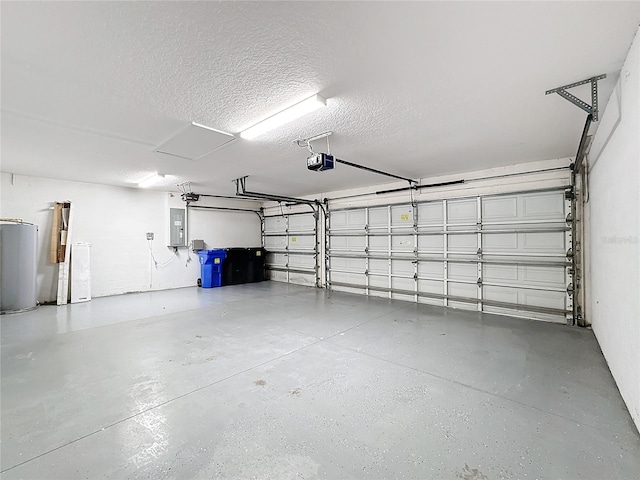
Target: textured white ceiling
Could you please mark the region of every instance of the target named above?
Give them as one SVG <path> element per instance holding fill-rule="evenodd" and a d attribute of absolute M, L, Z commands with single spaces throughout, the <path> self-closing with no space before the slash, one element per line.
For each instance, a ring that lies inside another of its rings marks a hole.
<path fill-rule="evenodd" d="M 250 189 L 295 195 L 387 182 L 385 178 L 340 165 L 334 172 L 317 173 L 306 171 L 306 150 L 293 146 L 292 140 L 333 129 L 331 148 L 337 157 L 411 177 L 423 177 L 574 155 L 586 114 L 556 95 L 544 96 L 545 90 L 605 72 L 610 76 L 600 83 L 600 104 L 605 105 L 640 21 L 640 2 L 501 2 L 495 3 L 413 2 L 2 2 L 2 171 L 131 187 L 154 170 L 168 175 L 163 189 L 190 179 L 198 192 L 230 194 L 235 190 L 230 180 L 248 174 Z M 318 92 L 329 100 L 326 107 L 251 141 L 240 139 L 194 162 L 153 152 L 160 143 L 192 121 L 235 134 L 284 106 Z"/>

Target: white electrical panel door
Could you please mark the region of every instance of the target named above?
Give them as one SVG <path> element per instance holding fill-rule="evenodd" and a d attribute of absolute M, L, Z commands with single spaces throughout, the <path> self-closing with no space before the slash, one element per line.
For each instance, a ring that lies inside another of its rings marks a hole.
<path fill-rule="evenodd" d="M 170 208 L 169 243 L 169 247 L 180 247 L 185 246 L 186 234 L 185 236 L 186 226 L 186 210 L 181 208 Z"/>
<path fill-rule="evenodd" d="M 71 303 L 76 303 L 85 302 L 91 300 L 91 287 L 90 264 L 90 253 L 91 245 L 87 243 L 74 243 L 71 247 L 71 265 L 70 269 L 71 289 Z"/>

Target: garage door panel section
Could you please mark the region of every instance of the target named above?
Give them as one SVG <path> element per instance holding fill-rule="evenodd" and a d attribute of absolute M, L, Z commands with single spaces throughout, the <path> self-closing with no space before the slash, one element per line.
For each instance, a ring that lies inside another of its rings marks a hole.
<path fill-rule="evenodd" d="M 512 286 L 550 288 L 562 291 L 566 288 L 564 267 L 552 266 L 512 265 L 486 264 L 484 267 L 484 272 L 483 281 L 485 285 L 493 284 L 496 285 L 508 285 Z"/>
<path fill-rule="evenodd" d="M 484 300 L 488 303 L 497 302 L 515 304 L 530 307 L 539 307 L 542 309 L 554 309 L 560 312 L 564 311 L 564 292 L 542 291 L 530 290 L 514 287 L 484 286 Z"/>
<path fill-rule="evenodd" d="M 425 261 L 423 260 L 418 263 L 418 267 L 417 272 L 419 278 L 436 279 L 444 279 L 444 269 L 443 260 L 435 260 Z M 442 292 L 442 289 L 439 290 Z"/>
<path fill-rule="evenodd" d="M 351 235 L 347 236 L 343 236 L 339 235 L 332 237 L 330 245 L 332 250 L 341 252 L 354 253 L 364 253 L 366 245 L 366 238 L 363 236 L 353 236 Z"/>
<path fill-rule="evenodd" d="M 567 289 L 569 281 L 567 251 L 570 244 L 570 225 L 566 223 L 571 204 L 565 198 L 563 188 L 551 191 L 525 192 L 447 200 L 378 206 L 330 212 L 329 231 L 330 246 L 329 259 L 330 269 L 345 270 L 356 277 L 330 276 L 330 282 L 337 281 L 343 284 L 357 282 L 356 292 L 391 298 L 401 298 L 424 303 L 566 323 L 571 313 L 572 301 Z M 358 256 L 358 263 L 346 264 L 333 254 Z"/>
<path fill-rule="evenodd" d="M 330 282 L 338 284 L 347 284 L 362 287 L 366 286 L 367 282 L 364 273 L 350 273 L 342 271 L 338 271 L 332 270 L 330 273 Z"/>
<path fill-rule="evenodd" d="M 314 251 L 316 244 L 316 240 L 315 235 L 307 234 L 309 235 L 294 234 L 289 235 L 289 249 L 293 250 Z"/>
<path fill-rule="evenodd" d="M 398 206 L 392 206 L 390 210 L 391 212 L 391 228 L 396 232 L 409 231 L 413 231 L 414 221 L 414 213 L 412 205 L 400 205 Z"/>
<path fill-rule="evenodd" d="M 418 214 L 418 226 L 420 230 L 441 230 L 444 222 L 444 211 L 442 202 L 427 202 L 418 204 L 417 208 Z"/>
<path fill-rule="evenodd" d="M 559 323 L 558 319 L 558 315 L 541 312 L 535 312 L 535 316 L 533 318 L 530 307 L 519 309 L 508 308 L 492 306 L 493 305 L 485 305 L 482 312 L 500 315 L 521 318 L 528 318 L 526 319 L 534 318 L 537 320 L 553 323 Z"/>
<path fill-rule="evenodd" d="M 314 274 L 300 273 L 290 270 L 288 274 L 287 282 L 289 283 L 308 286 L 316 286 L 316 281 Z"/>
<path fill-rule="evenodd" d="M 517 221 L 523 223 L 529 222 L 533 223 L 555 221 L 564 221 L 565 217 L 565 205 L 563 192 L 554 192 L 532 193 L 526 194 L 508 195 L 496 197 L 484 197 L 482 200 L 482 219 L 484 224 L 498 223 L 501 222 L 511 223 Z"/>
<path fill-rule="evenodd" d="M 448 235 L 448 249 L 450 253 L 477 254 L 478 244 L 478 238 L 476 234 L 455 234 L 451 235 Z"/>
<path fill-rule="evenodd" d="M 477 287 L 474 283 L 470 283 L 448 282 L 448 294 L 451 298 L 448 303 L 449 307 L 457 308 L 467 310 L 477 310 L 477 301 L 475 301 L 477 293 Z M 460 301 L 456 300 L 456 296 L 465 299 L 469 299 L 469 301 Z"/>
<path fill-rule="evenodd" d="M 289 215 L 289 224 L 288 228 L 290 233 L 315 233 L 316 225 L 315 217 L 311 214 L 307 214 L 303 215 Z"/>
<path fill-rule="evenodd" d="M 415 267 L 411 260 L 399 260 L 391 260 L 391 271 L 392 275 L 409 277 L 413 280 Z M 412 284 L 411 288 L 412 290 L 414 286 Z"/>
<path fill-rule="evenodd" d="M 392 252 L 414 252 L 414 240 L 413 235 L 392 235 L 391 240 Z"/>
<path fill-rule="evenodd" d="M 448 269 L 448 278 L 453 281 L 459 280 L 466 281 L 477 282 L 478 274 L 477 265 L 473 263 L 461 263 L 449 262 Z"/>
<path fill-rule="evenodd" d="M 288 243 L 286 235 L 284 236 L 266 236 L 264 243 L 265 248 L 267 251 L 274 250 L 286 250 Z"/>
<path fill-rule="evenodd" d="M 288 254 L 289 267 L 300 270 L 301 269 L 311 270 L 310 271 L 314 270 L 315 264 L 315 257 L 312 255 L 304 255 L 293 253 Z"/>
<path fill-rule="evenodd" d="M 269 263 L 270 263 L 275 266 L 282 268 L 286 268 L 288 261 L 288 254 L 284 253 L 269 253 L 268 256 Z"/>
<path fill-rule="evenodd" d="M 264 220 L 264 245 L 267 252 L 267 269 L 271 280 L 307 285 L 317 285 L 317 225 L 315 213 L 308 213 L 296 213 L 271 216 L 266 216 Z"/>
<path fill-rule="evenodd" d="M 366 223 L 365 210 L 350 210 L 348 211 L 340 211 L 332 213 L 331 220 L 332 227 L 335 232 L 342 231 L 348 232 L 349 231 L 358 231 L 363 232 Z"/>
<path fill-rule="evenodd" d="M 389 269 L 389 260 L 386 260 L 374 258 L 370 258 L 368 261 L 368 270 L 370 274 L 388 275 Z M 366 260 L 362 259 L 362 271 L 367 270 Z"/>
<path fill-rule="evenodd" d="M 264 223 L 265 233 L 286 233 L 287 227 L 286 218 L 282 216 L 277 216 L 275 217 L 265 217 Z"/>
<path fill-rule="evenodd" d="M 368 227 L 371 229 L 387 229 L 389 222 L 389 207 L 379 207 L 377 208 L 370 208 L 368 211 Z"/>
<path fill-rule="evenodd" d="M 443 287 L 444 283 L 440 280 L 430 280 L 418 279 L 418 287 L 420 292 L 423 293 L 425 298 L 437 298 L 440 300 L 438 304 L 443 306 L 443 301 L 442 297 L 443 291 Z"/>
<path fill-rule="evenodd" d="M 524 255 L 537 254 L 546 254 L 560 256 L 565 256 L 566 252 L 565 247 L 565 235 L 563 231 L 558 232 L 506 233 L 483 233 L 483 250 L 485 254 L 491 254 L 495 255 L 506 254 L 520 254 Z"/>
<path fill-rule="evenodd" d="M 421 253 L 437 253 L 442 254 L 444 251 L 444 243 L 442 234 L 431 234 L 427 235 L 423 234 L 419 234 L 418 239 L 418 251 Z M 438 228 L 442 229 L 442 225 Z"/>

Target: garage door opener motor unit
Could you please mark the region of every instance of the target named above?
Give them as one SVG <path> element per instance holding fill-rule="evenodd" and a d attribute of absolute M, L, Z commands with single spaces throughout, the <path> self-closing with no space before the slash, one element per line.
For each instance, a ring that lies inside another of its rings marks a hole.
<path fill-rule="evenodd" d="M 315 153 L 308 157 L 307 158 L 307 169 L 314 171 L 321 171 L 330 170 L 334 168 L 334 156 L 324 153 Z"/>

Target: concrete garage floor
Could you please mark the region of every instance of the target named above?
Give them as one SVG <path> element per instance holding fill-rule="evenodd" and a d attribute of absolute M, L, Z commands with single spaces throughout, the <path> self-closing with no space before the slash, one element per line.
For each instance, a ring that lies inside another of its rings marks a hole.
<path fill-rule="evenodd" d="M 557 479 L 637 479 L 640 475 L 640 439 L 624 406 L 591 331 L 564 326 L 337 293 L 270 282 L 211 290 L 194 288 L 95 299 L 89 303 L 62 307 L 42 307 L 30 313 L 2 317 L 2 479 L 27 478 L 178 478 L 286 478 Z"/>

